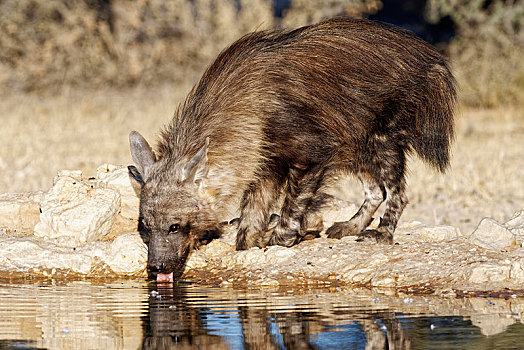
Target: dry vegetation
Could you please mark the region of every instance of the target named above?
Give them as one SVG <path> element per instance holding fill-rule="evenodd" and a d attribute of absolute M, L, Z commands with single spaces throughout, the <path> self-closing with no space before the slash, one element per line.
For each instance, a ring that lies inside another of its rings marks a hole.
<path fill-rule="evenodd" d="M 176 104 L 189 89 L 185 88 L 181 91 L 164 87 L 155 89 L 118 92 L 107 90 L 96 92 L 82 93 L 74 90 L 52 97 L 43 97 L 33 94 L 18 94 L 2 101 L 0 105 L 0 114 L 2 118 L 0 129 L 2 134 L 0 152 L 0 193 L 25 191 L 46 190 L 51 186 L 53 177 L 59 169 L 83 169 L 86 175 L 95 174 L 97 166 L 105 163 L 122 164 L 131 164 L 128 148 L 128 133 L 134 129 L 139 130 L 152 140 L 163 124 L 167 122 L 173 114 Z"/>
<path fill-rule="evenodd" d="M 96 167 L 104 163 L 131 164 L 127 138 L 130 130 L 138 129 L 149 139 L 154 139 L 209 62 L 226 45 L 248 31 L 275 26 L 298 26 L 338 14 L 360 15 L 377 11 L 382 3 L 377 0 L 294 0 L 280 19 L 273 16 L 271 0 L 163 0 L 112 1 L 111 12 L 99 5 L 105 2 L 94 0 L 2 0 L 0 4 L 0 140 L 0 192 L 47 190 L 58 169 L 82 169 L 87 176 L 94 174 Z M 419 220 L 430 224 L 449 223 L 469 231 L 483 215 L 502 220 L 524 206 L 524 113 L 521 107 L 524 100 L 524 1 L 482 1 L 430 0 L 427 15 L 432 21 L 449 14 L 455 22 L 457 35 L 447 48 L 459 82 L 464 111 L 458 118 L 458 131 L 452 168 L 445 176 L 432 173 L 419 161 L 412 163 L 409 194 L 411 201 L 402 220 Z M 360 201 L 360 186 L 354 186 L 347 196 Z M 473 106 L 495 108 L 490 110 L 472 109 Z"/>
<path fill-rule="evenodd" d="M 136 1 L 116 0 L 110 2 L 98 0 L 2 0 L 0 4 L 0 83 L 9 89 L 31 91 L 76 86 L 110 86 L 114 87 L 149 86 L 164 83 L 181 83 L 194 82 L 208 63 L 226 46 L 241 36 L 253 30 L 270 28 L 280 24 L 273 14 L 273 0 L 140 0 Z M 365 12 L 375 11 L 380 2 L 376 0 L 334 0 L 323 2 L 308 0 L 296 0 L 285 13 L 282 22 L 294 26 L 303 25 L 331 16 L 343 14 L 355 15 Z"/>
<path fill-rule="evenodd" d="M 216 54 L 228 44 L 249 31 L 277 26 L 295 27 L 337 15 L 362 16 L 375 13 L 383 6 L 381 0 L 293 0 L 280 18 L 274 17 L 273 0 L 109 0 L 2 0 L 0 4 L 0 84 L 3 94 L 15 91 L 50 92 L 73 86 L 150 87 L 165 83 L 182 84 L 193 83 Z M 427 0 L 426 17 L 432 24 L 447 16 L 454 22 L 456 35 L 447 49 L 460 84 L 462 101 L 469 105 L 486 107 L 524 102 L 524 0 Z"/>
<path fill-rule="evenodd" d="M 524 0 L 497 0 L 493 1 L 463 0 L 429 0 L 427 7 L 427 16 L 430 21 L 437 22 L 442 16 L 450 16 L 456 26 L 456 36 L 450 43 L 449 52 L 460 87 L 462 101 L 468 105 L 490 107 L 505 104 L 523 104 L 524 97 Z"/>

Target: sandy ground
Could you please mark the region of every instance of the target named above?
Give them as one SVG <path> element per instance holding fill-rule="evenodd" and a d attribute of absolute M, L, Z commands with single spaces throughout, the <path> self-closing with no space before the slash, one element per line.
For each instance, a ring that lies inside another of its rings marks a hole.
<path fill-rule="evenodd" d="M 162 126 L 170 119 L 178 104 L 187 94 L 189 87 L 164 87 L 122 92 L 108 91 L 85 92 L 71 91 L 58 96 L 25 95 L 3 96 L 0 100 L 0 174 L 0 193 L 46 190 L 51 186 L 54 175 L 61 169 L 80 169 L 88 176 L 95 173 L 97 166 L 106 163 L 127 165 L 132 163 L 128 148 L 128 135 L 131 130 L 138 130 L 151 141 L 155 139 Z M 471 232 L 483 217 L 491 217 L 500 222 L 506 222 L 516 210 L 524 209 L 524 110 L 516 107 L 488 110 L 461 109 L 457 114 L 457 133 L 451 169 L 444 175 L 437 173 L 415 158 L 411 160 L 408 193 L 410 201 L 400 222 L 420 221 L 429 225 L 447 224 L 459 227 L 463 234 Z M 356 202 L 362 201 L 361 186 L 352 179 L 341 183 L 335 190 L 341 197 Z"/>

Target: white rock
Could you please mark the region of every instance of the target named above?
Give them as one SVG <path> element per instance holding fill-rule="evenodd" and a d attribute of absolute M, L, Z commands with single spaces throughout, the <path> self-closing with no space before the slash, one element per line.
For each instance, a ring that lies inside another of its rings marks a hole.
<path fill-rule="evenodd" d="M 186 263 L 185 267 L 185 271 L 187 271 L 193 269 L 200 269 L 206 267 L 208 264 L 208 260 L 207 256 L 203 251 L 197 250 L 191 253 Z"/>
<path fill-rule="evenodd" d="M 103 241 L 89 243 L 75 249 L 57 246 L 45 240 L 34 237 L 0 238 L 0 264 L 2 270 L 25 271 L 29 269 L 53 270 L 71 271 L 79 274 L 108 273 L 100 270 L 100 262 L 105 263 L 115 273 L 119 275 L 144 275 L 147 262 L 147 248 L 137 232 L 123 234 L 116 238 L 113 242 Z"/>
<path fill-rule="evenodd" d="M 511 266 L 507 265 L 481 264 L 481 265 L 474 267 L 468 280 L 473 283 L 498 282 L 505 280 L 510 278 L 510 267 Z"/>
<path fill-rule="evenodd" d="M 368 268 L 367 267 L 363 268 L 357 268 L 350 270 L 346 272 L 342 275 L 343 280 L 349 282 L 365 284 L 370 282 L 376 270 L 372 268 Z"/>
<path fill-rule="evenodd" d="M 43 192 L 36 192 L 34 193 L 9 193 L 0 195 L 0 227 L 5 227 L 7 232 L 11 232 L 15 231 L 19 233 L 27 233 L 31 234 L 36 223 L 38 223 L 40 214 L 40 203 L 44 195 Z"/>
<path fill-rule="evenodd" d="M 414 239 L 418 241 L 431 242 L 436 242 L 447 241 L 461 236 L 460 228 L 445 225 L 429 226 L 416 221 L 401 225 L 395 232 L 395 240 L 410 240 Z M 404 236 L 410 236 L 408 237 L 402 237 Z"/>
<path fill-rule="evenodd" d="M 513 234 L 518 235 L 524 235 L 524 209 L 513 214 L 513 216 L 509 221 L 504 224 L 504 226 L 508 228 Z"/>
<path fill-rule="evenodd" d="M 223 231 L 219 240 L 234 247 L 236 245 L 236 241 L 237 229 L 236 225 L 225 225 L 227 226 L 223 227 Z"/>
<path fill-rule="evenodd" d="M 193 251 L 189 256 L 188 260 L 185 267 L 185 271 L 193 269 L 198 269 L 206 267 L 210 258 L 218 259 L 225 258 L 221 263 L 225 265 L 232 263 L 227 254 L 235 252 L 235 239 L 231 240 L 230 237 L 226 237 L 222 236 L 220 239 L 216 239 L 210 242 L 209 244 L 201 246 L 198 250 Z M 225 233 L 232 233 L 231 227 L 226 227 Z"/>
<path fill-rule="evenodd" d="M 23 271 L 31 268 L 50 269 L 58 269 L 71 270 L 78 273 L 85 274 L 90 273 L 93 262 L 93 258 L 68 248 L 57 247 L 32 237 L 26 238 L 10 238 L 0 240 L 0 264 L 3 270 L 14 270 Z"/>
<path fill-rule="evenodd" d="M 118 191 L 121 197 L 121 215 L 126 218 L 136 220 L 139 214 L 139 197 L 137 194 L 140 190 L 138 184 L 130 178 L 127 167 L 122 167 L 106 164 L 97 168 L 97 185 L 102 188 L 111 188 Z"/>
<path fill-rule="evenodd" d="M 109 250 L 111 245 L 111 241 L 99 241 L 95 242 L 88 243 L 78 248 L 75 248 L 75 250 L 78 254 L 87 256 L 97 261 L 101 261 L 105 262 L 107 260 L 107 255 L 109 254 Z M 56 249 L 61 248 L 58 245 Z"/>
<path fill-rule="evenodd" d="M 510 277 L 512 281 L 513 282 L 517 284 L 524 285 L 524 258 L 519 259 L 519 260 L 512 263 L 510 273 Z"/>
<path fill-rule="evenodd" d="M 66 175 L 57 179 L 55 184 L 42 200 L 41 207 L 40 222 L 34 227 L 34 234 L 39 237 L 53 238 L 66 237 L 73 237 L 77 245 L 97 240 L 108 234 L 120 209 L 120 196 L 118 192 L 108 188 L 104 189 L 98 188 Z"/>
<path fill-rule="evenodd" d="M 58 175 L 54 177 L 53 182 L 53 186 L 60 178 L 65 177 L 69 177 L 75 180 L 79 181 L 83 181 L 83 174 L 81 170 L 58 170 L 57 174 Z"/>
<path fill-rule="evenodd" d="M 423 237 L 428 241 L 445 241 L 453 239 L 461 236 L 460 228 L 447 225 L 439 225 L 437 226 L 432 226 L 421 229 L 418 233 L 421 237 Z"/>
<path fill-rule="evenodd" d="M 279 284 L 279 282 L 277 280 L 269 278 L 267 278 L 260 281 L 256 281 L 256 285 L 265 286 L 278 286 Z"/>
<path fill-rule="evenodd" d="M 134 275 L 143 273 L 146 267 L 147 261 L 147 247 L 141 238 L 139 232 L 130 232 L 118 236 L 111 244 L 108 253 L 104 262 L 116 273 L 120 275 Z"/>
<path fill-rule="evenodd" d="M 386 265 L 390 259 L 389 259 L 387 255 L 380 253 L 376 253 L 378 254 L 373 254 L 373 255 L 368 261 L 366 264 L 367 267 L 378 267 L 382 265 Z"/>
<path fill-rule="evenodd" d="M 219 257 L 228 253 L 236 251 L 235 250 L 235 246 L 227 243 L 221 240 L 217 239 L 212 241 L 208 244 L 200 248 L 200 251 L 205 252 L 207 255 L 212 256 Z"/>
<path fill-rule="evenodd" d="M 382 287 L 391 288 L 396 286 L 396 281 L 394 278 L 386 276 L 378 276 L 380 277 L 373 278 L 370 284 L 374 287 Z"/>
<path fill-rule="evenodd" d="M 253 266 L 267 263 L 266 262 L 266 258 L 264 254 L 262 249 L 254 247 L 248 250 L 241 251 L 226 255 L 221 258 L 221 262 L 223 267 L 229 268 L 240 267 Z"/>
<path fill-rule="evenodd" d="M 483 218 L 476 229 L 469 238 L 470 242 L 485 249 L 498 250 L 517 246 L 516 238 L 514 234 L 503 225 L 500 224 L 496 221 L 490 218 Z"/>
<path fill-rule="evenodd" d="M 296 255 L 296 252 L 293 250 L 285 247 L 279 246 L 270 246 L 267 250 L 264 254 L 265 254 L 267 262 L 273 265 L 282 265 L 286 263 Z"/>

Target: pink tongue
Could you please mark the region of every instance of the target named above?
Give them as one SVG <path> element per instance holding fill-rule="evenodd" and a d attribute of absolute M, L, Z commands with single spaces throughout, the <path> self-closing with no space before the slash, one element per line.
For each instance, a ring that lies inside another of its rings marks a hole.
<path fill-rule="evenodd" d="M 168 274 L 164 274 L 158 273 L 157 276 L 157 282 L 173 282 L 174 280 L 173 273 Z"/>

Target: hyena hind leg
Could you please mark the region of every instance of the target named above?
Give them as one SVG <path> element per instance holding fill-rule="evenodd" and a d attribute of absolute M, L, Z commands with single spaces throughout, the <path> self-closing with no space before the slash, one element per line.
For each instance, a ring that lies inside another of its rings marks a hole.
<path fill-rule="evenodd" d="M 408 201 L 405 193 L 406 185 L 405 179 L 406 159 L 404 149 L 400 146 L 388 148 L 385 148 L 384 154 L 390 155 L 387 160 L 376 158 L 375 162 L 380 165 L 375 169 L 381 169 L 376 173 L 381 175 L 381 181 L 386 190 L 387 197 L 385 210 L 383 215 L 377 228 L 373 230 L 369 229 L 360 233 L 361 239 L 371 238 L 381 243 L 393 244 L 393 235 L 400 217 Z"/>
<path fill-rule="evenodd" d="M 386 187 L 387 195 L 386 208 L 378 226 L 376 229 L 367 229 L 359 234 L 360 238 L 356 241 L 362 241 L 369 237 L 380 243 L 386 243 L 393 244 L 393 235 L 400 217 L 408 201 L 405 191 L 405 184 L 403 180 L 401 183 L 391 187 Z"/>
<path fill-rule="evenodd" d="M 339 239 L 345 236 L 358 235 L 367 227 L 372 220 L 372 216 L 384 200 L 386 195 L 385 188 L 368 173 L 361 172 L 358 176 L 363 185 L 365 198 L 363 203 L 355 215 L 348 221 L 334 223 L 326 232 L 328 238 L 335 238 Z"/>

